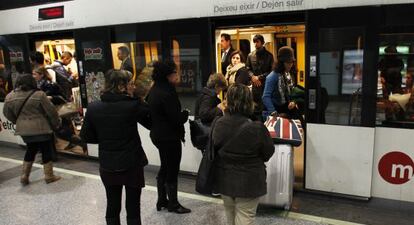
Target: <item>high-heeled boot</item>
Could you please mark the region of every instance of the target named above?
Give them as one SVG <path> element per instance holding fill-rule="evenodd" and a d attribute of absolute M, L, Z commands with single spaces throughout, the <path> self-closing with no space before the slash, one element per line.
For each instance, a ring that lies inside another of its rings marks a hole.
<path fill-rule="evenodd" d="M 170 212 L 174 212 L 178 214 L 190 213 L 191 211 L 191 210 L 184 207 L 178 202 L 177 193 L 177 183 L 167 183 L 166 186 L 168 197 L 168 211 Z"/>

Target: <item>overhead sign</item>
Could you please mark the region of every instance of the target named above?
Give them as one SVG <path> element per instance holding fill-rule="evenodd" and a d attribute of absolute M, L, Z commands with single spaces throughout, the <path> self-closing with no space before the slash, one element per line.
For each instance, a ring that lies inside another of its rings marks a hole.
<path fill-rule="evenodd" d="M 11 9 L 26 7 L 37 5 L 52 3 L 68 1 L 72 1 L 70 0 L 13 0 L 11 1 L 0 1 L 0 10 L 4 10 Z"/>
<path fill-rule="evenodd" d="M 64 6 L 57 6 L 59 7 L 55 7 L 43 8 L 39 9 L 39 11 L 38 20 L 41 21 L 45 20 L 54 19 L 64 18 Z"/>

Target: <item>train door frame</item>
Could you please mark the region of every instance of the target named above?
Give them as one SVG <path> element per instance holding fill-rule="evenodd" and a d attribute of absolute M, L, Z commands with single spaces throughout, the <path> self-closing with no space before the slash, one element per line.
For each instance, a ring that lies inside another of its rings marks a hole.
<path fill-rule="evenodd" d="M 307 123 L 306 142 L 307 146 L 306 157 L 306 164 L 307 168 L 313 167 L 312 171 L 326 171 L 317 177 L 313 174 L 308 174 L 309 170 L 305 169 L 305 189 L 361 197 L 365 199 L 371 197 L 371 183 L 372 175 L 370 167 L 372 162 L 374 147 L 375 101 L 372 97 L 376 95 L 377 74 L 376 67 L 378 55 L 377 44 L 378 22 L 381 21 L 379 8 L 373 7 L 361 7 L 348 9 L 330 9 L 329 11 L 313 10 L 307 12 L 307 39 L 306 78 L 307 82 L 306 89 L 306 102 L 308 103 L 306 113 Z M 363 43 L 363 72 L 364 76 L 362 82 L 362 110 L 360 115 L 361 121 L 359 125 L 328 125 L 322 124 L 321 112 L 323 107 L 321 95 L 320 74 L 320 67 L 321 39 L 320 33 L 321 29 L 357 28 L 362 29 Z M 331 143 L 314 144 L 323 140 L 315 137 L 309 133 L 315 131 L 320 128 L 318 136 L 323 136 L 334 133 L 341 134 L 342 141 Z M 348 145 L 358 143 L 357 135 L 365 135 L 365 142 L 361 144 L 365 151 L 358 151 L 361 147 L 355 148 L 349 147 L 352 153 L 345 151 L 337 152 L 328 150 L 328 145 L 331 150 L 345 148 L 343 142 L 347 140 Z M 347 176 L 342 177 L 343 173 L 337 169 L 348 165 L 353 164 L 353 169 L 359 168 L 360 174 L 350 171 Z M 353 187 L 346 180 L 363 183 L 363 190 Z M 329 158 L 330 154 L 335 154 L 339 162 L 334 166 Z M 354 163 L 350 154 L 355 156 L 361 154 L 359 159 Z M 316 66 L 316 73 L 310 73 L 310 66 Z M 311 58 L 317 61 L 311 63 Z M 366 14 L 372 15 L 367 19 Z M 323 157 L 317 159 L 316 155 Z M 328 168 L 323 168 L 329 164 Z M 340 183 L 345 183 L 341 187 Z"/>
<path fill-rule="evenodd" d="M 304 72 L 306 76 L 308 72 L 307 69 L 308 48 L 307 47 L 307 34 L 308 30 L 307 25 L 307 14 L 304 12 L 281 12 L 276 14 L 262 14 L 258 15 L 238 16 L 225 17 L 215 18 L 211 20 L 211 32 L 210 36 L 212 41 L 211 44 L 211 49 L 212 67 L 214 72 L 218 68 L 217 63 L 219 63 L 216 58 L 216 30 L 223 29 L 231 29 L 251 27 L 273 26 L 292 25 L 305 25 L 304 40 Z M 303 163 L 303 179 L 300 183 L 299 189 L 304 189 L 306 180 L 306 142 L 304 137 L 303 152 L 304 150 Z M 306 123 L 303 128 L 306 134 Z M 308 84 L 305 76 L 305 86 Z M 261 21 L 258 24 L 256 21 Z M 307 109 L 305 107 L 305 112 Z M 256 22 L 254 23 L 252 21 Z"/>

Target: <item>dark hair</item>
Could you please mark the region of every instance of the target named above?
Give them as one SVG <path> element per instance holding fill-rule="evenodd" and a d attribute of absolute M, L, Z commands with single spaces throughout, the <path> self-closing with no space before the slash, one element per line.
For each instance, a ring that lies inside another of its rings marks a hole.
<path fill-rule="evenodd" d="M 130 51 L 128 47 L 124 46 L 120 46 L 119 48 L 118 46 L 118 50 L 119 50 L 124 54 L 128 55 L 129 56 L 130 55 Z"/>
<path fill-rule="evenodd" d="M 228 90 L 226 95 L 227 99 L 227 106 L 225 110 L 231 115 L 236 114 L 241 114 L 247 116 L 249 116 L 253 114 L 254 106 L 252 94 L 250 90 L 247 86 L 244 85 L 239 83 L 234 83 L 236 84 L 231 85 Z"/>
<path fill-rule="evenodd" d="M 245 58 L 242 52 L 238 50 L 233 51 L 230 55 L 230 60 L 231 60 L 233 56 L 237 54 L 241 56 L 240 57 L 241 62 L 245 63 Z"/>
<path fill-rule="evenodd" d="M 24 63 L 24 62 L 19 61 L 15 63 L 15 67 L 17 72 L 21 74 L 25 72 Z"/>
<path fill-rule="evenodd" d="M 230 35 L 226 33 L 222 33 L 221 36 L 222 38 L 223 36 L 226 41 L 230 41 L 231 40 L 231 36 Z"/>
<path fill-rule="evenodd" d="M 121 91 L 119 87 L 123 85 L 126 89 L 128 84 L 132 77 L 132 75 L 129 71 L 123 70 L 112 69 L 108 71 L 107 71 L 105 75 L 105 87 L 104 92 L 110 92 L 118 94 L 124 93 Z"/>
<path fill-rule="evenodd" d="M 72 53 L 69 52 L 69 51 L 65 51 L 62 53 L 62 57 L 68 57 L 72 58 L 73 57 Z"/>
<path fill-rule="evenodd" d="M 256 34 L 253 39 L 253 43 L 254 42 L 260 41 L 263 45 L 265 43 L 264 38 L 262 35 L 258 34 Z"/>
<path fill-rule="evenodd" d="M 276 61 L 273 65 L 273 70 L 278 73 L 284 73 L 285 71 L 285 65 L 283 61 L 280 60 Z M 292 75 L 297 73 L 298 72 L 296 68 L 296 62 L 293 62 L 293 65 L 289 72 Z"/>
<path fill-rule="evenodd" d="M 44 57 L 43 53 L 36 51 L 37 52 L 32 52 L 29 57 L 30 57 L 30 59 L 31 61 L 36 63 L 39 64 L 44 64 Z"/>
<path fill-rule="evenodd" d="M 209 76 L 209 78 L 207 82 L 207 88 L 211 89 L 218 88 L 226 88 L 227 86 L 227 82 L 223 74 L 219 73 L 214 73 Z"/>
<path fill-rule="evenodd" d="M 163 82 L 167 81 L 167 76 L 171 74 L 176 72 L 176 64 L 172 61 L 155 61 L 153 65 L 154 69 L 153 70 L 152 77 L 155 82 Z"/>
<path fill-rule="evenodd" d="M 33 90 L 37 89 L 37 85 L 35 80 L 31 74 L 22 74 L 17 77 L 15 87 L 21 90 L 26 91 Z"/>

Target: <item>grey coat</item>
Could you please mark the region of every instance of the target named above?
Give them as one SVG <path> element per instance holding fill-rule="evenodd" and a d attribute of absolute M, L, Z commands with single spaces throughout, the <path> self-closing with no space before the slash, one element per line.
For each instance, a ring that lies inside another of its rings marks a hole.
<path fill-rule="evenodd" d="M 58 127 L 60 122 L 56 108 L 54 106 L 43 91 L 36 91 L 27 101 L 18 119 L 17 114 L 25 99 L 33 91 L 27 91 L 15 90 L 7 95 L 5 101 L 3 111 L 4 116 L 13 123 L 16 124 L 16 135 L 25 136 L 34 136 L 38 135 L 51 134 L 54 128 Z"/>
<path fill-rule="evenodd" d="M 266 170 L 264 162 L 268 161 L 274 153 L 274 147 L 273 142 L 265 126 L 259 122 L 251 122 L 242 129 L 238 136 L 231 140 L 233 136 L 237 133 L 239 129 L 249 118 L 241 115 L 225 115 L 218 119 L 213 129 L 213 145 L 215 150 L 218 151 L 218 157 L 216 161 L 215 174 L 215 187 L 218 192 L 225 195 L 233 197 L 250 198 L 255 198 L 267 194 L 266 186 Z M 228 141 L 232 141 L 225 147 L 224 147 Z"/>

